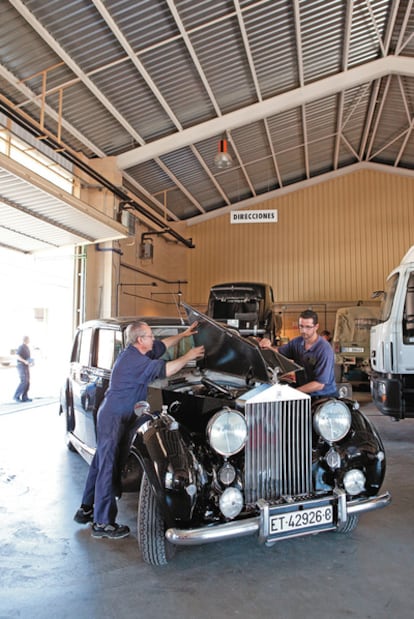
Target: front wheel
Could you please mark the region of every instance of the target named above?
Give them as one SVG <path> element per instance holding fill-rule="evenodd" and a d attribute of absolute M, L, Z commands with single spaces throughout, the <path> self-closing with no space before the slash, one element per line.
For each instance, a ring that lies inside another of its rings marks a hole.
<path fill-rule="evenodd" d="M 144 474 L 142 480 L 139 497 L 137 521 L 137 532 L 138 542 L 144 561 L 152 565 L 159 566 L 166 565 L 174 556 L 176 552 L 176 547 L 167 540 L 165 536 L 165 523 L 160 511 L 156 498 L 146 475 Z"/>
<path fill-rule="evenodd" d="M 71 440 L 71 434 L 74 429 L 75 425 L 74 413 L 73 406 L 70 399 L 67 404 L 65 416 L 66 420 L 66 444 L 69 450 L 73 452 L 77 452 L 77 451 Z"/>
<path fill-rule="evenodd" d="M 339 533 L 349 533 L 353 531 L 357 526 L 359 521 L 359 516 L 356 514 L 352 514 L 347 517 L 347 518 L 345 522 L 340 522 L 337 527 L 336 532 Z"/>

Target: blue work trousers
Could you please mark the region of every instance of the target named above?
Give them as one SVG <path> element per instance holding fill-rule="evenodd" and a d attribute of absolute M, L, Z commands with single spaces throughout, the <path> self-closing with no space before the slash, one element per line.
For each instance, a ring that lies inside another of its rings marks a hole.
<path fill-rule="evenodd" d="M 28 396 L 28 393 L 30 385 L 30 370 L 28 366 L 18 361 L 17 366 L 17 370 L 20 378 L 20 382 L 16 390 L 14 395 L 14 399 L 18 399 L 27 400 Z"/>
<path fill-rule="evenodd" d="M 113 412 L 104 406 L 99 412 L 97 427 L 97 448 L 90 467 L 82 499 L 82 504 L 94 506 L 94 522 L 100 524 L 115 524 L 118 509 L 116 499 L 120 475 L 120 462 L 124 457 L 120 450 L 130 447 L 126 443 L 128 437 L 132 435 L 133 427 L 137 420 L 135 414 L 130 412 L 124 413 Z"/>

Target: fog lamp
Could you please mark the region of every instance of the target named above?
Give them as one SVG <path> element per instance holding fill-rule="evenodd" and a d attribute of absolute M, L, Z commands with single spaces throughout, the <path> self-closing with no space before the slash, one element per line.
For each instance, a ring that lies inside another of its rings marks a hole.
<path fill-rule="evenodd" d="M 241 511 L 243 507 L 243 496 L 240 490 L 232 487 L 225 490 L 220 497 L 219 502 L 220 509 L 223 515 L 227 518 L 232 519 L 238 516 Z"/>
<path fill-rule="evenodd" d="M 362 471 L 357 469 L 353 469 L 345 473 L 343 480 L 344 488 L 349 495 L 354 496 L 359 494 L 365 490 L 365 484 L 366 480 L 365 476 Z"/>
<path fill-rule="evenodd" d="M 387 398 L 386 387 L 385 383 L 378 382 L 378 394 L 382 402 L 385 403 L 387 402 Z"/>

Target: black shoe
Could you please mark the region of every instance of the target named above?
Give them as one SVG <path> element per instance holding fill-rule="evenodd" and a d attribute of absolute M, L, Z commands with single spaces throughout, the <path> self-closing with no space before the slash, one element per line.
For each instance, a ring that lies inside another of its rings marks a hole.
<path fill-rule="evenodd" d="M 99 524 L 93 523 L 91 537 L 98 538 L 119 539 L 127 537 L 129 535 L 130 531 L 129 527 L 125 525 L 113 524 Z"/>
<path fill-rule="evenodd" d="M 21 402 L 20 398 L 16 397 L 13 398 L 15 402 L 19 402 L 20 403 Z"/>
<path fill-rule="evenodd" d="M 77 511 L 74 516 L 74 521 L 80 524 L 88 524 L 89 522 L 93 522 L 93 508 L 81 507 L 77 510 Z"/>
<path fill-rule="evenodd" d="M 21 400 L 23 401 L 21 402 L 32 402 L 32 399 L 30 398 L 26 398 Z"/>

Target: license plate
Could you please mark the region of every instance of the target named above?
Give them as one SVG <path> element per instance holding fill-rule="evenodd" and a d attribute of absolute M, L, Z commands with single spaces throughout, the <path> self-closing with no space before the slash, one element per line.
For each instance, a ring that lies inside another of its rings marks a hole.
<path fill-rule="evenodd" d="M 306 509 L 285 513 L 279 513 L 274 515 L 270 515 L 269 520 L 269 536 L 288 533 L 310 528 L 322 528 L 331 526 L 333 522 L 333 509 L 332 505 L 325 505 L 325 506 Z"/>

